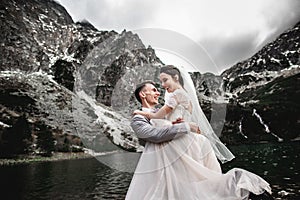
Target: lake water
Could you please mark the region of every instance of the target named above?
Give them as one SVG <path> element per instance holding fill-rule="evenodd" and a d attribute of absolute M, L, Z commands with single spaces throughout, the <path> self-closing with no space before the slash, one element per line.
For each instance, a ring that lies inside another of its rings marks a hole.
<path fill-rule="evenodd" d="M 0 166 L 0 198 L 3 199 L 60 199 L 68 200 L 91 199 L 124 199 L 132 177 L 132 173 L 119 171 L 112 169 L 98 161 L 96 158 L 89 159 L 73 160 L 51 162 L 35 163 L 10 166 Z M 300 142 L 294 142 L 290 143 L 264 144 L 231 146 L 229 147 L 236 156 L 235 160 L 222 166 L 223 173 L 234 167 L 239 167 L 255 173 L 261 176 L 272 185 L 273 195 L 277 199 L 300 199 L 299 154 L 300 146 Z"/>

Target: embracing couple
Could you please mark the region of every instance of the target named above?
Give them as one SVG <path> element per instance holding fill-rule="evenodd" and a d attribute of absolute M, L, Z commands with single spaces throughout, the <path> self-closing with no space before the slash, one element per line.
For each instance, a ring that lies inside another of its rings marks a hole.
<path fill-rule="evenodd" d="M 219 139 L 214 132 L 203 112 L 198 101 L 193 83 L 188 73 L 184 70 L 170 65 L 161 67 L 159 76 L 162 86 L 165 90 L 165 105 L 158 110 L 154 108 L 158 103 L 158 98 L 160 94 L 153 82 L 149 81 L 144 82 L 138 85 L 135 91 L 135 95 L 137 99 L 142 105 L 142 111 L 135 110 L 131 125 L 137 136 L 142 140 L 146 142 L 144 150 L 139 161 L 126 196 L 127 200 L 162 199 L 189 199 L 214 200 L 227 199 L 248 199 L 257 195 L 263 194 L 270 199 L 273 198 L 267 193 L 271 193 L 271 189 L 268 183 L 260 177 L 250 172 L 239 168 L 234 168 L 223 175 L 218 159 L 223 163 L 231 160 L 235 157 Z"/>

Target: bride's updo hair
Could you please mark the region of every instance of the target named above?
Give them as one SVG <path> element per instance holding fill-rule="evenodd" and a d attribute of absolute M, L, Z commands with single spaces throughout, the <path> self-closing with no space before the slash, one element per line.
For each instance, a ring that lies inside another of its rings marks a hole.
<path fill-rule="evenodd" d="M 178 74 L 179 80 L 179 82 L 182 87 L 184 86 L 183 78 L 182 77 L 180 73 L 179 69 L 172 65 L 166 65 L 160 68 L 160 73 L 164 73 L 169 75 L 174 79 L 176 74 L 177 76 Z"/>

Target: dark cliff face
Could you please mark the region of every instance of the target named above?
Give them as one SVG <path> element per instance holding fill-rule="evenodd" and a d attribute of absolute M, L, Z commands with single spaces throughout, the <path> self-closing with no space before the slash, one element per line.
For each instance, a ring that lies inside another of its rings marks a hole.
<path fill-rule="evenodd" d="M 69 15 L 63 7 L 58 5 L 55 1 L 37 1 L 14 0 L 12 1 L 1 1 L 1 46 L 2 44 L 0 59 L 1 65 L 0 63 L 1 70 L 14 70 L 18 69 L 30 72 L 37 71 L 41 69 L 46 71 L 49 64 L 51 54 L 58 50 L 64 50 L 61 41 L 64 41 L 63 45 L 68 46 L 71 42 L 70 31 L 73 21 Z"/>

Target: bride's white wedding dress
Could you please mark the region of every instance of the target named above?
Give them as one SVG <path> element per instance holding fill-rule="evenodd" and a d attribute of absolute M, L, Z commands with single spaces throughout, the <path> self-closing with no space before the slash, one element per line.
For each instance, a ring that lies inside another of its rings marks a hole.
<path fill-rule="evenodd" d="M 235 168 L 224 174 L 222 174 L 220 165 L 217 159 L 209 140 L 202 134 L 189 133 L 189 134 L 182 136 L 171 141 L 159 144 L 147 143 L 136 169 L 127 194 L 126 199 L 130 200 L 134 199 L 141 200 L 176 199 L 181 200 L 200 199 L 198 200 L 244 199 L 248 199 L 249 192 L 256 194 L 262 194 L 266 189 L 270 194 L 271 190 L 268 183 L 260 177 L 243 169 Z M 185 121 L 190 121 L 191 118 L 189 98 L 184 90 L 176 90 L 166 102 L 170 106 L 174 109 L 167 117 L 168 122 L 159 119 L 150 121 L 156 126 L 164 126 L 175 120 L 179 117 L 183 117 Z"/>

